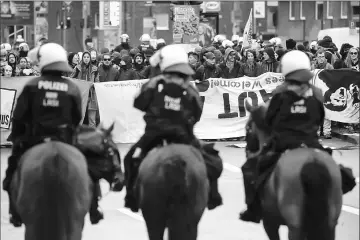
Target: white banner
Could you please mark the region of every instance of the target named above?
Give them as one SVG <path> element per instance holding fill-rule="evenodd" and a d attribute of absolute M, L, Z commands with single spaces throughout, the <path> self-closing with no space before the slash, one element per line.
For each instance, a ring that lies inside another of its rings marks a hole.
<path fill-rule="evenodd" d="M 261 104 L 269 98 L 270 94 L 277 86 L 283 82 L 283 75 L 275 73 L 266 73 L 258 77 L 253 78 L 249 77 L 245 77 L 234 79 L 211 79 L 200 84 L 196 84 L 204 102 L 203 107 L 203 111 L 200 122 L 195 125 L 195 135 L 201 139 L 210 139 L 231 138 L 245 136 L 245 125 L 247 121 L 248 114 L 245 110 L 244 103 L 245 99 L 249 99 L 255 104 Z M 143 118 L 143 113 L 133 107 L 133 102 L 142 85 L 146 80 L 133 80 L 129 81 L 98 83 L 94 84 L 96 91 L 101 121 L 105 126 L 109 126 L 113 122 L 115 122 L 115 127 L 113 135 L 115 142 L 126 143 L 134 143 L 140 138 L 144 131 L 145 124 Z"/>
<path fill-rule="evenodd" d="M 12 89 L 6 89 L 2 88 L 0 89 L 1 99 L 1 128 L 4 129 L 10 129 L 12 114 L 14 107 L 16 94 L 16 90 Z"/>

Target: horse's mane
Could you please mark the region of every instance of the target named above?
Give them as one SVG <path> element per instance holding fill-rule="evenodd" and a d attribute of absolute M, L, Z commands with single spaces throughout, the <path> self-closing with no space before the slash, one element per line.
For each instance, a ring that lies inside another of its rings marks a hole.
<path fill-rule="evenodd" d="M 250 113 L 250 117 L 248 121 L 248 125 L 254 122 L 257 127 L 261 130 L 267 133 L 270 133 L 271 129 L 270 128 L 266 122 L 265 119 L 268 108 L 266 105 L 259 105 Z"/>

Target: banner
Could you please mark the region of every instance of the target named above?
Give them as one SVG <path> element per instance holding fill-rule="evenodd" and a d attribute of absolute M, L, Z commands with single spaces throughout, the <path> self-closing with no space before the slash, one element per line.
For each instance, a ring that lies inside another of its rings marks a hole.
<path fill-rule="evenodd" d="M 359 123 L 360 118 L 359 114 L 360 98 L 360 72 L 352 70 L 344 69 L 339 70 L 314 70 L 315 75 L 312 81 L 313 84 L 321 89 L 323 93 L 324 97 L 325 117 L 330 120 L 335 121 L 346 123 Z"/>
<path fill-rule="evenodd" d="M 199 22 L 200 18 L 199 17 L 199 13 L 200 7 L 196 6 L 186 5 L 179 6 L 174 6 L 174 10 L 173 15 L 174 16 L 173 23 L 173 37 L 174 43 L 196 44 L 199 42 L 198 35 Z"/>
<path fill-rule="evenodd" d="M 277 73 L 266 73 L 258 77 L 253 78 L 249 77 L 245 77 L 234 79 L 210 79 L 196 85 L 200 93 L 203 104 L 203 112 L 200 120 L 196 125 L 194 131 L 196 136 L 201 139 L 212 139 L 231 138 L 245 136 L 245 125 L 248 119 L 248 113 L 246 112 L 244 104 L 246 99 L 250 99 L 253 105 L 261 104 L 266 101 L 271 97 L 271 93 L 279 84 L 283 83 L 284 79 L 282 75 Z M 96 91 L 101 119 L 105 126 L 108 126 L 115 122 L 115 126 L 113 134 L 114 141 L 120 143 L 134 143 L 140 138 L 144 131 L 145 124 L 143 118 L 143 113 L 133 107 L 133 103 L 135 96 L 139 93 L 141 86 L 148 80 L 134 80 L 130 81 L 112 82 L 94 84 Z M 323 90 L 325 101 L 326 117 L 331 120 L 344 122 L 359 123 L 359 72 L 348 70 L 315 70 L 313 79 L 310 81 Z"/>
<path fill-rule="evenodd" d="M 33 25 L 34 23 L 34 1 L 2 1 L 0 2 L 1 8 L 1 24 L 6 25 Z"/>
<path fill-rule="evenodd" d="M 1 128 L 6 129 L 10 129 L 10 126 L 11 118 L 14 106 L 16 93 L 16 90 L 10 89 L 2 89 L 1 87 L 0 92 L 1 100 Z"/>
<path fill-rule="evenodd" d="M 16 105 L 16 101 L 19 95 L 22 91 L 26 83 L 34 78 L 33 76 L 30 77 L 21 77 L 1 78 L 1 89 L 0 87 L 1 93 L 1 136 L 0 141 L 1 145 L 10 144 L 6 139 L 7 139 L 10 133 L 11 125 L 11 121 L 7 121 L 9 111 L 11 112 L 10 117 Z M 79 88 L 82 96 L 82 105 L 83 117 L 85 116 L 86 108 L 88 100 L 89 90 L 91 86 L 92 88 L 92 83 L 75 79 L 69 79 L 75 82 Z"/>
<path fill-rule="evenodd" d="M 230 138 L 244 136 L 248 113 L 246 113 L 244 103 L 245 99 L 250 99 L 253 104 L 260 104 L 269 99 L 271 91 L 284 81 L 282 74 L 272 73 L 267 73 L 255 78 L 245 77 L 234 79 L 210 79 L 200 84 L 196 84 L 201 96 L 203 103 L 203 111 L 200 122 L 195 125 L 195 135 L 201 139 L 211 139 Z M 148 80 L 133 80 L 129 81 L 98 83 L 94 84 L 97 96 L 99 107 L 99 112 L 103 125 L 108 126 L 115 122 L 115 127 L 113 133 L 114 141 L 120 143 L 134 143 L 140 138 L 144 131 L 145 124 L 143 118 L 143 113 L 133 107 L 133 103 L 135 96 L 139 93 L 141 86 Z"/>

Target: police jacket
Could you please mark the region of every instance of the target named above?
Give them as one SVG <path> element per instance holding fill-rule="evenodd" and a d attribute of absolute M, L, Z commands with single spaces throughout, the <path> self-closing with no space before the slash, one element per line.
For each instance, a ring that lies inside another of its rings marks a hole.
<path fill-rule="evenodd" d="M 26 133 L 30 139 L 39 139 L 42 137 L 56 137 L 62 129 L 68 127 L 77 127 L 82 118 L 81 101 L 81 96 L 80 91 L 76 84 L 70 80 L 63 78 L 58 74 L 44 73 L 42 76 L 34 78 L 26 84 L 22 92 L 18 98 L 16 106 L 13 115 L 12 139 L 15 140 L 23 137 Z"/>
<path fill-rule="evenodd" d="M 144 119 L 146 123 L 146 130 L 164 131 L 168 131 L 172 129 L 180 131 L 186 129 L 192 131 L 194 126 L 200 119 L 202 113 L 201 100 L 198 91 L 189 82 L 186 87 L 180 86 L 174 83 L 165 83 L 161 75 L 160 75 L 151 79 L 145 84 L 142 87 L 140 94 L 136 98 L 134 102 L 134 107 L 146 113 L 145 114 Z"/>
<path fill-rule="evenodd" d="M 278 138 L 284 148 L 288 145 L 294 145 L 303 143 L 308 144 L 318 139 L 317 132 L 324 120 L 325 112 L 323 104 L 321 90 L 310 84 L 293 85 L 286 82 L 275 90 L 267 111 L 265 119 L 266 124 L 271 128 L 272 135 Z"/>

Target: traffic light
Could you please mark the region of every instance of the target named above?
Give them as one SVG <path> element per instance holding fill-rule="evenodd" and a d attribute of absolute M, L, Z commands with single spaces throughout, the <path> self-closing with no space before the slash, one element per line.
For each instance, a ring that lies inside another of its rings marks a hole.
<path fill-rule="evenodd" d="M 66 19 L 66 29 L 70 28 L 71 26 L 71 19 L 72 18 L 68 17 Z"/>
<path fill-rule="evenodd" d="M 200 5 L 204 2 L 202 1 L 172 1 L 172 4 L 177 5 Z"/>

